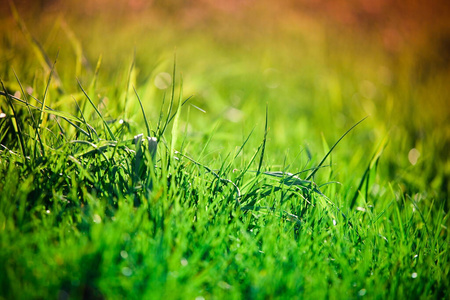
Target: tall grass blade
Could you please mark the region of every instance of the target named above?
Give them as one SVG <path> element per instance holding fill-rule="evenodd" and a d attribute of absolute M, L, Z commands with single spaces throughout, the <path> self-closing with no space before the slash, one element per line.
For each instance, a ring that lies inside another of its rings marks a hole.
<path fill-rule="evenodd" d="M 40 147 L 42 152 L 44 151 L 44 146 L 41 137 L 38 130 L 36 129 L 38 128 L 37 123 L 32 112 L 29 104 L 27 95 L 14 69 L 13 68 L 13 72 L 18 83 L 20 87 L 21 91 L 22 94 L 26 103 L 26 105 L 27 109 L 32 121 L 33 125 L 33 127 L 37 136 Z M 37 157 L 37 153 L 36 150 L 37 148 L 35 143 L 34 148 L 34 157 Z"/>
<path fill-rule="evenodd" d="M 259 163 L 257 171 L 257 175 L 259 175 L 263 162 L 265 150 L 267 137 L 268 129 L 268 104 L 266 104 L 265 124 L 265 129 L 263 141 L 261 150 L 261 154 Z"/>
<path fill-rule="evenodd" d="M 173 155 L 175 147 L 178 137 L 178 127 L 180 115 L 181 107 L 182 92 L 183 84 L 183 80 L 181 76 L 180 82 L 180 86 L 179 99 L 177 104 L 177 108 L 172 128 L 172 138 L 170 148 L 170 155 Z"/>
<path fill-rule="evenodd" d="M 12 100 L 9 96 L 4 85 L 3 81 L 0 80 L 0 81 L 2 88 L 7 96 L 6 96 L 8 104 L 9 105 L 13 115 L 11 120 L 13 127 L 14 130 L 19 143 L 19 145 L 22 155 L 24 162 L 28 161 L 27 160 L 27 153 L 24 142 L 23 135 L 20 125 L 17 118 L 17 114 L 16 113 L 13 105 Z"/>
<path fill-rule="evenodd" d="M 105 127 L 107 130 L 110 136 L 114 141 L 116 140 L 115 136 L 103 116 L 97 108 L 84 89 L 81 84 L 78 78 L 77 81 L 80 88 L 92 106 L 103 122 Z"/>
<path fill-rule="evenodd" d="M 45 110 L 48 91 L 51 81 L 52 76 L 56 62 L 57 58 L 58 58 L 59 52 L 58 52 L 54 63 L 53 64 L 49 74 L 48 80 L 44 93 L 42 102 L 39 116 L 37 125 L 37 129 L 36 133 L 38 136 L 41 132 L 43 121 L 44 121 L 43 118 Z M 45 151 L 43 147 L 42 150 L 42 155 L 45 156 Z"/>
<path fill-rule="evenodd" d="M 322 165 L 330 154 L 343 138 L 358 125 L 368 117 L 365 117 L 359 121 L 344 133 L 330 149 L 321 161 L 307 177 L 306 180 L 308 180 L 312 178 Z"/>
<path fill-rule="evenodd" d="M 386 146 L 388 141 L 386 137 L 385 137 L 380 144 L 377 150 L 373 155 L 367 167 L 364 172 L 357 189 L 356 189 L 355 193 L 351 199 L 349 206 L 350 209 L 352 209 L 356 203 L 357 199 L 364 184 L 365 181 L 366 183 L 366 200 L 368 196 L 368 188 L 370 176 L 370 173 L 373 167 L 376 166 L 380 158 L 383 151 Z"/>
<path fill-rule="evenodd" d="M 128 100 L 128 96 L 131 86 L 135 87 L 134 86 L 134 84 L 131 84 L 131 80 L 134 70 L 135 63 L 136 49 L 134 49 L 132 61 L 130 66 L 127 78 L 127 83 L 125 92 L 124 107 L 124 118 L 126 121 L 127 117 L 127 112 Z"/>
<path fill-rule="evenodd" d="M 83 52 L 83 49 L 79 40 L 75 35 L 75 34 L 70 28 L 68 24 L 63 20 L 60 23 L 61 27 L 66 35 L 71 44 L 76 56 L 75 69 L 75 76 L 78 77 L 81 75 L 82 66 L 83 66 L 89 71 L 91 71 L 91 67 L 88 61 Z"/>
<path fill-rule="evenodd" d="M 49 57 L 41 44 L 29 31 L 25 23 L 22 18 L 21 18 L 13 1 L 9 1 L 10 7 L 14 18 L 20 29 L 24 35 L 29 44 L 30 44 L 43 68 L 48 72 L 53 72 L 54 74 L 55 82 L 57 89 L 60 94 L 64 93 L 61 80 L 56 70 L 53 70 L 53 66 Z"/>
<path fill-rule="evenodd" d="M 175 86 L 176 66 L 176 53 L 174 56 L 174 62 L 172 76 L 172 81 L 171 98 L 169 104 L 168 111 L 167 115 L 166 120 L 162 129 L 159 133 L 158 131 L 158 141 L 164 133 L 171 119 L 171 116 L 174 102 L 175 94 Z"/>
<path fill-rule="evenodd" d="M 151 136 L 151 132 L 148 119 L 147 118 L 142 102 L 137 92 L 137 91 L 133 85 L 133 89 L 138 100 L 140 105 L 141 110 L 144 120 L 147 131 L 147 137 L 149 137 Z"/>

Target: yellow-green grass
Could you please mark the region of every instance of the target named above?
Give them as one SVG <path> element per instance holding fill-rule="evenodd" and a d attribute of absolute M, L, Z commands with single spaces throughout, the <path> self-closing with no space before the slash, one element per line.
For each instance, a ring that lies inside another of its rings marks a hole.
<path fill-rule="evenodd" d="M 233 34 L 241 26 L 220 24 L 190 28 L 166 23 L 133 21 L 114 15 L 93 20 L 85 17 L 57 19 L 53 13 L 43 14 L 40 20 L 24 15 L 3 19 L 2 25 L 1 110 L 0 229 L 1 297 L 8 298 L 197 298 L 378 298 L 448 298 L 448 180 L 450 169 L 447 154 L 450 132 L 446 102 L 448 74 L 441 60 L 428 54 L 438 50 L 421 46 L 389 52 L 371 35 L 353 34 L 310 20 L 254 26 Z M 334 143 L 354 124 L 367 117 L 333 148 Z M 158 137 L 156 154 L 154 141 L 146 137 Z M 333 149 L 316 172 L 317 165 Z M 164 80 L 175 77 L 174 85 Z"/>

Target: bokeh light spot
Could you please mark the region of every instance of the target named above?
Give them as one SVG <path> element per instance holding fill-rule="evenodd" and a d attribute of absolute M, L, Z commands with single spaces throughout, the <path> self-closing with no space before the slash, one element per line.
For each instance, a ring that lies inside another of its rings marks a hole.
<path fill-rule="evenodd" d="M 414 148 L 410 150 L 408 154 L 408 159 L 411 164 L 414 165 L 418 162 L 418 158 L 420 157 L 420 152 L 415 148 Z"/>
<path fill-rule="evenodd" d="M 123 275 L 128 277 L 132 275 L 133 272 L 132 271 L 129 267 L 123 267 L 122 269 L 122 273 Z"/>
<path fill-rule="evenodd" d="M 157 74 L 154 81 L 154 85 L 159 89 L 163 90 L 168 88 L 171 84 L 172 82 L 172 78 L 170 74 L 166 72 L 162 72 L 158 74 Z"/>

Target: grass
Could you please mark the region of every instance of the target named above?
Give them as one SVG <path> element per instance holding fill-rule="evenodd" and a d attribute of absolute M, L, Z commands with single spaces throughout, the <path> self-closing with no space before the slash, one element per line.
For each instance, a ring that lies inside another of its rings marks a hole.
<path fill-rule="evenodd" d="M 76 34 L 65 24 L 64 31 L 74 48 L 75 59 L 67 54 L 71 49 L 39 45 L 39 39 L 27 34 L 23 40 L 15 41 L 16 27 L 5 27 L 3 43 L 22 50 L 0 69 L 2 76 L 0 132 L 0 299 L 54 298 L 129 298 L 133 299 L 288 298 L 449 298 L 448 208 L 448 160 L 445 151 L 448 127 L 435 128 L 446 116 L 445 111 L 433 114 L 402 103 L 403 96 L 421 107 L 424 95 L 445 95 L 444 74 L 435 81 L 417 81 L 417 89 L 408 90 L 410 63 L 401 63 L 392 73 L 396 85 L 383 85 L 376 82 L 375 67 L 390 63 L 380 50 L 369 50 L 374 62 L 363 65 L 367 53 L 332 44 L 335 54 L 326 64 L 320 53 L 329 48 L 313 38 L 300 42 L 283 37 L 290 46 L 285 48 L 265 48 L 268 53 L 251 55 L 244 47 L 227 49 L 205 38 L 191 44 L 195 31 L 179 39 L 178 65 L 172 68 L 173 58 L 161 59 L 160 65 L 142 58 L 139 51 L 123 60 L 121 49 L 95 58 L 96 68 L 83 67 L 84 55 Z M 166 90 L 154 89 L 153 82 L 158 73 L 169 70 L 173 80 Z M 301 64 L 290 49 L 318 58 Z M 412 147 L 419 150 L 422 157 L 414 164 L 407 158 Z M 120 57 L 115 64 L 107 61 L 116 54 Z M 259 48 L 264 41 L 255 40 L 252 47 Z M 58 57 L 56 64 L 43 57 Z M 370 113 L 361 125 L 351 127 Z M 95 44 L 95 39 L 81 38 Z M 352 62 L 347 61 L 350 50 Z"/>

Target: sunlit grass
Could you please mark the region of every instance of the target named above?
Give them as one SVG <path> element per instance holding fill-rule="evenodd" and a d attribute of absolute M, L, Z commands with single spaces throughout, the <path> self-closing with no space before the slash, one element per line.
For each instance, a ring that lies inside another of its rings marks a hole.
<path fill-rule="evenodd" d="M 448 298 L 448 187 L 449 165 L 447 157 L 449 134 L 444 104 L 446 71 L 436 70 L 436 80 L 425 80 L 415 76 L 414 58 L 400 55 L 395 62 L 378 45 L 345 43 L 345 35 L 339 43 L 318 25 L 313 35 L 303 30 L 281 32 L 272 45 L 254 36 L 250 42 L 211 39 L 214 32 L 190 30 L 180 34 L 169 28 L 147 35 L 130 24 L 112 38 L 94 26 L 92 32 L 52 19 L 53 30 L 37 29 L 37 39 L 21 35 L 19 28 L 5 25 L 2 54 L 8 63 L 0 69 L 2 80 L 0 126 L 0 296 L 4 298 L 222 298 Z M 364 121 L 333 146 L 348 129 L 367 116 Z M 425 109 L 428 97 L 437 110 Z"/>

